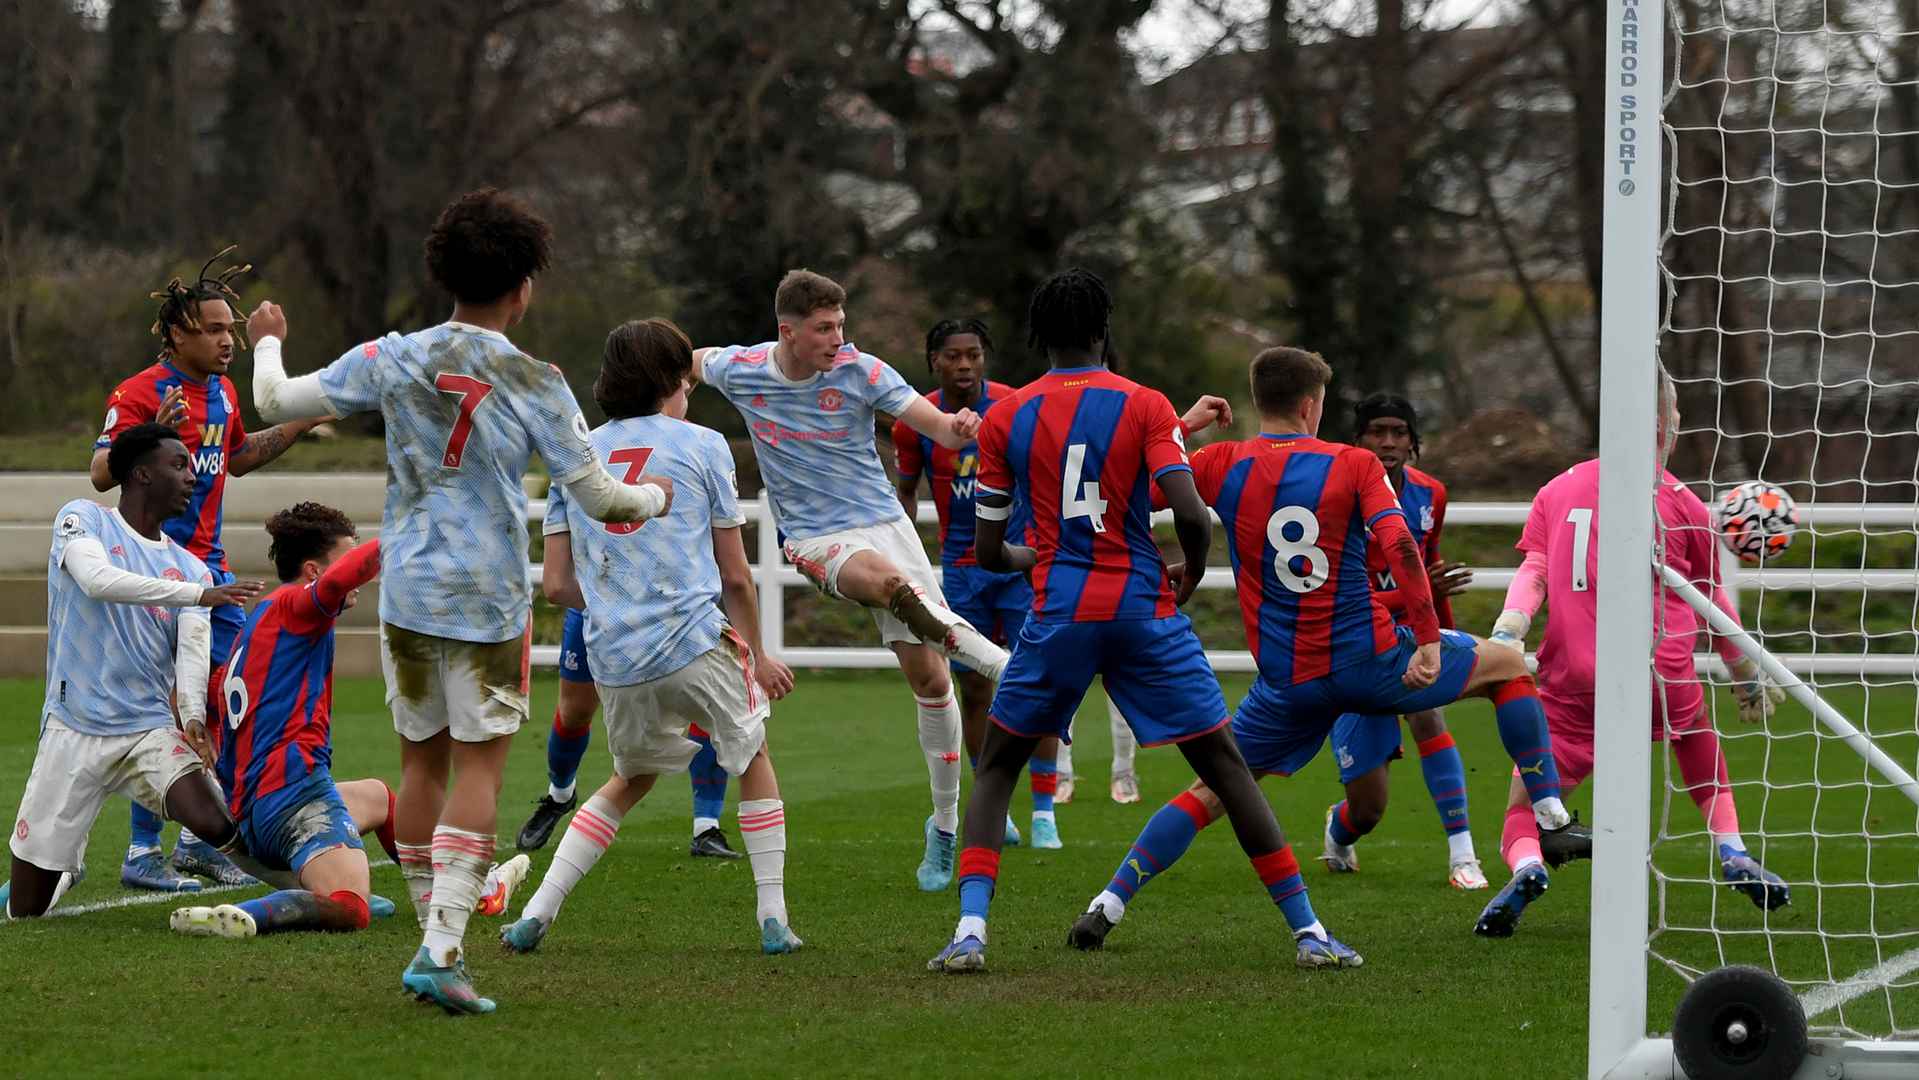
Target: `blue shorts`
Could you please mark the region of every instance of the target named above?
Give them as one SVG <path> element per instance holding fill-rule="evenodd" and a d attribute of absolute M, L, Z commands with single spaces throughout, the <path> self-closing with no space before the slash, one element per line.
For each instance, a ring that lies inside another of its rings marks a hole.
<path fill-rule="evenodd" d="M 247 610 L 244 606 L 231 604 L 212 607 L 209 612 L 211 624 L 210 671 L 217 672 L 230 658 L 233 646 L 245 622 Z M 226 570 L 210 569 L 210 573 L 215 586 L 228 585 L 236 580 L 236 576 Z"/>
<path fill-rule="evenodd" d="M 1386 763 L 1400 748 L 1399 716 L 1456 702 L 1476 664 L 1476 642 L 1468 634 L 1441 630 L 1441 672 L 1434 684 L 1422 690 L 1409 690 L 1401 680 L 1416 648 L 1411 629 L 1400 627 L 1395 646 L 1367 661 L 1310 681 L 1280 687 L 1262 675 L 1255 682 L 1233 718 L 1233 733 L 1249 766 L 1257 774 L 1291 775 L 1308 765 L 1330 734 L 1333 738 L 1342 782 L 1349 782 Z"/>
<path fill-rule="evenodd" d="M 1025 620 L 995 696 L 990 714 L 997 725 L 1018 736 L 1068 738 L 1068 728 L 1094 675 L 1101 676 L 1106 692 L 1143 746 L 1164 745 L 1200 736 L 1225 726 L 1228 716 L 1218 682 L 1188 617 L 1177 612 L 1168 618 L 1087 622 Z"/>
<path fill-rule="evenodd" d="M 584 634 L 585 612 L 569 608 L 565 612 L 560 650 L 559 674 L 562 679 L 569 682 L 590 684 L 595 681 L 590 668 Z"/>
<path fill-rule="evenodd" d="M 949 566 L 944 568 L 941 588 L 950 609 L 995 643 L 1005 645 L 1017 639 L 1032 607 L 1034 596 L 1030 585 L 1022 573 L 1003 574 L 986 571 L 976 566 Z M 953 660 L 950 665 L 954 672 L 972 671 L 970 667 Z"/>
<path fill-rule="evenodd" d="M 248 805 L 238 825 L 250 855 L 272 870 L 286 870 L 298 874 L 311 859 L 329 850 L 344 846 L 364 851 L 362 840 L 328 772 L 318 770 L 294 787 L 282 789 Z"/>

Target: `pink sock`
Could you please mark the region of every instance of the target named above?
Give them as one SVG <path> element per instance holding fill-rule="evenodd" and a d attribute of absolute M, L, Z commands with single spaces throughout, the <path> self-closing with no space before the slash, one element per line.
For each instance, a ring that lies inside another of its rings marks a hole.
<path fill-rule="evenodd" d="M 1516 872 L 1523 864 L 1543 862 L 1540 845 L 1538 827 L 1531 805 L 1521 805 L 1507 808 L 1502 837 L 1502 853 L 1509 868 Z"/>
<path fill-rule="evenodd" d="M 1682 779 L 1706 821 L 1709 831 L 1717 837 L 1740 834 L 1740 827 L 1726 763 L 1716 733 L 1708 729 L 1686 733 L 1670 740 Z"/>

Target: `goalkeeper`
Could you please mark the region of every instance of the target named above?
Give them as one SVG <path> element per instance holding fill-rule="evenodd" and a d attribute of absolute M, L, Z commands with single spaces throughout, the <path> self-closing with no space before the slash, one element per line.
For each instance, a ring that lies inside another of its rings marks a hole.
<path fill-rule="evenodd" d="M 1538 682 L 1564 791 L 1591 775 L 1593 760 L 1599 461 L 1578 464 L 1548 483 L 1535 496 L 1517 549 L 1525 554 L 1489 640 L 1519 649 L 1542 599 L 1549 605 L 1549 618 L 1538 656 Z M 1789 886 L 1746 852 L 1725 762 L 1694 668 L 1693 654 L 1701 618 L 1680 596 L 1663 591 L 1654 614 L 1656 638 L 1653 739 L 1670 743 L 1687 791 L 1704 815 L 1725 881 L 1763 909 L 1774 910 L 1791 902 Z M 1708 510 L 1698 497 L 1663 468 L 1679 421 L 1674 386 L 1661 376 L 1659 426 L 1661 477 L 1656 499 L 1665 564 L 1711 593 L 1719 608 L 1738 619 L 1720 581 L 1717 540 Z M 1545 892 L 1548 877 L 1543 862 L 1590 856 L 1590 834 L 1580 849 L 1543 850 L 1525 790 L 1515 777 L 1502 837 L 1502 853 L 1515 876 L 1484 910 L 1474 930 L 1483 936 L 1510 937 L 1527 904 Z M 1784 696 L 1729 640 L 1721 638 L 1716 646 L 1732 673 L 1742 721 L 1763 723 Z"/>

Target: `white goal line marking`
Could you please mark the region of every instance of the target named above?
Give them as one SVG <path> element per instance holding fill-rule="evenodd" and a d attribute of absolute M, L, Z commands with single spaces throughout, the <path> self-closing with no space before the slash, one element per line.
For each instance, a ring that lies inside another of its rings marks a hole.
<path fill-rule="evenodd" d="M 1875 967 L 1858 973 L 1839 983 L 1815 988 L 1801 997 L 1802 1008 L 1808 1020 L 1873 991 L 1883 989 L 1893 981 L 1919 968 L 1919 949 L 1915 949 L 1890 959 Z"/>
<path fill-rule="evenodd" d="M 107 910 L 144 906 L 168 902 L 189 906 L 195 898 L 262 887 L 264 882 L 250 885 L 217 885 L 194 892 L 147 892 L 67 907 L 58 907 L 40 918 L 70 917 Z M 395 865 L 391 860 L 383 859 L 369 864 L 369 870 Z M 0 918 L 0 927 L 31 921 Z"/>

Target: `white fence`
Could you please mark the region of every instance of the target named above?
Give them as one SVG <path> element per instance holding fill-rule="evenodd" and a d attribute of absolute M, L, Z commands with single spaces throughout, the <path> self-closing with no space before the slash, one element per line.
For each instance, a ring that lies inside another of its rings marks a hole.
<path fill-rule="evenodd" d="M 794 667 L 873 669 L 893 668 L 896 659 L 888 649 L 874 647 L 787 647 L 784 639 L 785 589 L 812 586 L 782 558 L 769 505 L 763 500 L 742 500 L 742 510 L 759 528 L 754 572 L 760 595 L 763 643 L 767 649 Z M 1777 569 L 1745 570 L 1727 553 L 1728 587 L 1735 595 L 1746 588 L 1780 591 L 1876 591 L 1909 592 L 1919 590 L 1919 570 Z M 1831 529 L 1896 528 L 1919 529 L 1919 506 L 1891 504 L 1827 504 L 1800 507 L 1802 525 Z M 1824 654 L 1781 654 L 1780 659 L 1799 675 L 1836 675 L 1919 676 L 1919 657 Z M 1446 525 L 1523 525 L 1528 511 L 1527 503 L 1462 502 L 1448 505 Z M 1244 650 L 1208 650 L 1208 658 L 1218 672 L 1255 672 L 1252 654 Z M 1504 591 L 1513 579 L 1512 567 L 1476 567 L 1470 589 Z M 1232 575 L 1216 566 L 1200 583 L 1201 590 L 1232 590 Z M 558 646 L 535 646 L 531 655 L 535 666 L 556 667 L 560 659 Z M 930 500 L 921 499 L 917 520 L 924 525 L 938 520 Z M 529 517 L 537 524 L 545 515 L 544 500 L 529 500 Z M 1699 654 L 1700 669 L 1719 671 L 1717 656 Z M 539 584 L 541 566 L 532 567 L 532 582 Z M 1165 511 L 1155 515 L 1156 524 L 1171 518 Z"/>

